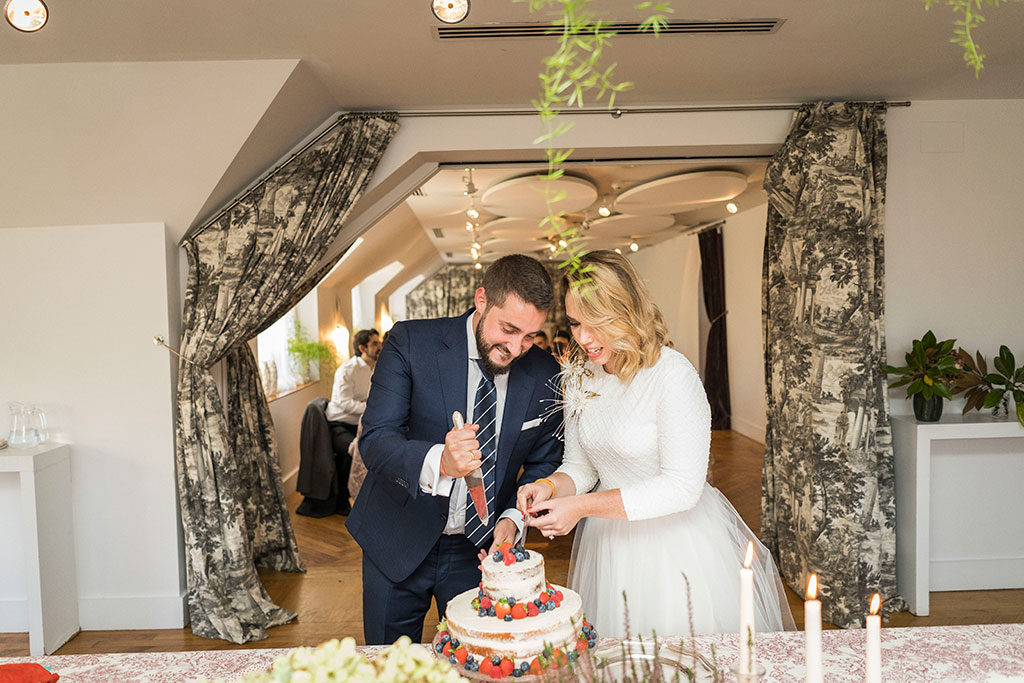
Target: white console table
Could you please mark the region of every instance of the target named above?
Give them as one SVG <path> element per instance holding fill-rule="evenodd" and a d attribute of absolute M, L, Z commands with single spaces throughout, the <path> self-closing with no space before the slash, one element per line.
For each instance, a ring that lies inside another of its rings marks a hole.
<path fill-rule="evenodd" d="M 71 506 L 70 446 L 62 444 L 44 444 L 31 449 L 19 450 L 11 448 L 0 451 L 0 473 L 18 473 L 20 481 L 20 504 L 26 574 L 30 650 L 32 657 L 52 653 L 80 630 Z"/>
<path fill-rule="evenodd" d="M 897 581 L 899 593 L 907 600 L 911 612 L 921 616 L 929 615 L 929 590 L 962 590 L 1024 587 L 1024 497 L 1018 492 L 1024 467 L 1024 429 L 1015 418 L 994 421 L 989 414 L 973 413 L 963 416 L 956 412 L 932 423 L 919 422 L 912 416 L 892 415 L 892 427 L 895 461 L 897 536 Z M 974 448 L 995 448 L 995 453 L 960 455 L 950 440 L 960 440 Z M 993 439 L 1021 439 L 1019 448 L 1015 442 L 978 442 Z"/>

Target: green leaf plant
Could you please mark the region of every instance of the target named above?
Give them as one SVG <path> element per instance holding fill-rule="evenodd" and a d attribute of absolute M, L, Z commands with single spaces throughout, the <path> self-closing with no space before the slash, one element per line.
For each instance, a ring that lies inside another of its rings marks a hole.
<path fill-rule="evenodd" d="M 985 20 L 981 13 L 983 6 L 997 7 L 1010 0 L 940 0 L 951 8 L 954 15 L 954 35 L 949 41 L 960 46 L 964 49 L 963 59 L 968 67 L 974 69 L 976 79 L 980 77 L 980 73 L 984 66 L 984 55 L 974 40 L 974 32 Z M 930 10 L 936 0 L 924 0 L 926 10 Z M 1018 3 L 1023 0 L 1013 0 Z"/>
<path fill-rule="evenodd" d="M 1018 421 L 1024 426 L 1024 365 L 1017 367 L 1014 355 L 1007 346 L 1001 345 L 998 356 L 993 359 L 994 370 L 990 372 L 984 357 L 978 350 L 974 358 L 962 348 L 957 350 L 957 362 L 961 372 L 953 384 L 953 395 L 964 392 L 965 404 L 963 410 L 964 415 L 971 410 L 991 409 L 998 405 L 1008 392 L 1014 399 Z"/>
<path fill-rule="evenodd" d="M 320 370 L 320 379 L 326 383 L 333 382 L 333 374 L 336 364 L 335 355 L 330 346 L 312 339 L 303 326 L 296 315 L 293 319 L 293 326 L 287 341 L 287 351 L 293 367 L 301 382 L 305 383 L 310 375 L 309 366 L 310 362 L 318 362 Z"/>
<path fill-rule="evenodd" d="M 926 399 L 931 399 L 935 394 L 947 399 L 952 399 L 951 384 L 960 373 L 953 349 L 956 340 L 952 338 L 938 343 L 933 332 L 929 330 L 921 339 L 915 339 L 910 352 L 905 355 L 906 365 L 901 367 L 887 365 L 883 368 L 887 374 L 899 375 L 901 379 L 890 385 L 890 388 L 907 386 L 907 398 L 919 393 Z"/>
<path fill-rule="evenodd" d="M 615 63 L 604 65 L 605 50 L 611 46 L 611 39 L 616 33 L 610 23 L 598 18 L 590 8 L 591 0 L 514 0 L 529 2 L 530 13 L 557 10 L 559 15 L 552 23 L 550 31 L 556 38 L 556 51 L 542 60 L 543 70 L 539 75 L 542 90 L 532 104 L 540 116 L 543 131 L 533 144 L 544 144 L 547 166 L 545 193 L 548 214 L 540 221 L 540 227 L 550 241 L 558 245 L 554 255 L 562 259 L 559 266 L 571 273 L 585 273 L 580 261 L 587 252 L 581 226 L 567 220 L 564 211 L 557 211 L 555 207 L 565 197 L 564 193 L 554 191 L 552 182 L 564 176 L 564 164 L 574 150 L 559 148 L 556 140 L 573 128 L 573 123 L 559 120 L 560 113 L 567 107 L 584 107 L 588 101 L 605 102 L 609 110 L 613 109 L 616 95 L 633 87 L 632 82 L 616 82 L 614 78 Z M 657 34 L 667 23 L 667 15 L 673 11 L 666 1 L 636 3 L 635 9 L 650 11 L 650 16 L 642 22 L 640 29 Z M 573 286 L 587 285 L 591 278 L 584 277 L 573 280 Z"/>

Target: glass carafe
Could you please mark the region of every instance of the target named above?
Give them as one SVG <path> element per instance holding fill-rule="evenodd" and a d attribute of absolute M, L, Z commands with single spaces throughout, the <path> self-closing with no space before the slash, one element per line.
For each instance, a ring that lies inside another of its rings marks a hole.
<path fill-rule="evenodd" d="M 29 428 L 35 431 L 38 440 L 37 443 L 46 443 L 49 439 L 46 416 L 44 411 L 36 406 L 30 406 L 27 410 Z"/>
<path fill-rule="evenodd" d="M 39 431 L 31 425 L 31 416 L 29 410 L 21 403 L 13 402 L 9 404 L 11 416 L 11 426 L 8 441 L 9 445 L 14 448 L 32 448 L 40 443 Z"/>

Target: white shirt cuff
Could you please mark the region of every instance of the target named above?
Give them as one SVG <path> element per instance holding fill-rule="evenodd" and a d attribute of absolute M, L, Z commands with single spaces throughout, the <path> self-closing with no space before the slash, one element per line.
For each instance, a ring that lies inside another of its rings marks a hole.
<path fill-rule="evenodd" d="M 499 517 L 499 519 L 510 519 L 517 526 L 517 531 L 513 542 L 513 546 L 517 546 L 524 537 L 524 524 L 522 514 L 514 507 L 503 512 Z"/>
<path fill-rule="evenodd" d="M 419 481 L 420 487 L 423 492 L 435 496 L 450 496 L 455 479 L 441 474 L 441 458 L 445 444 L 436 444 L 427 451 L 421 470 Z"/>

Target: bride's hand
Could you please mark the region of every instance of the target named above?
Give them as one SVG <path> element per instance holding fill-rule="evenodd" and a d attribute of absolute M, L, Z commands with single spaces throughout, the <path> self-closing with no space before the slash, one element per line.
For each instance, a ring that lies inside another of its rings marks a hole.
<path fill-rule="evenodd" d="M 529 512 L 530 508 L 538 503 L 548 500 L 552 492 L 551 487 L 544 484 L 539 484 L 535 482 L 523 485 L 518 489 L 516 506 L 518 510 L 523 516 L 524 519 L 528 519 L 531 513 Z"/>
<path fill-rule="evenodd" d="M 581 516 L 581 510 L 578 496 L 568 496 L 532 504 L 527 511 L 532 517 L 528 522 L 529 526 L 536 528 L 547 538 L 566 535 L 575 527 Z"/>

